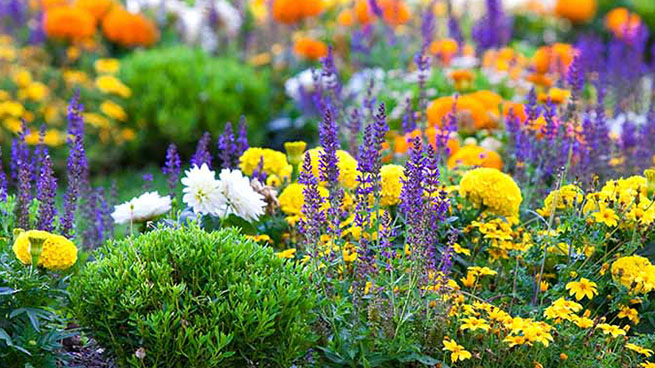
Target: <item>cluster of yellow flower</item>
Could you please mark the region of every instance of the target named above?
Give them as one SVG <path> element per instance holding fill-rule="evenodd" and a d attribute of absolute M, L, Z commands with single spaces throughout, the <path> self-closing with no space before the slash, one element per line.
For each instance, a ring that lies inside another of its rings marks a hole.
<path fill-rule="evenodd" d="M 647 258 L 636 255 L 621 257 L 614 261 L 611 266 L 611 273 L 615 281 L 626 287 L 631 293 L 640 294 L 645 294 L 655 290 L 655 266 Z"/>
<path fill-rule="evenodd" d="M 60 235 L 52 234 L 44 231 L 34 230 L 23 231 L 18 235 L 12 248 L 16 256 L 23 264 L 28 265 L 32 264 L 33 259 L 38 259 L 38 265 L 49 270 L 65 270 L 74 265 L 77 260 L 77 248 L 71 241 Z"/>
<path fill-rule="evenodd" d="M 44 143 L 49 146 L 56 146 L 64 144 L 66 140 L 66 98 L 71 98 L 75 90 L 79 88 L 84 97 L 85 110 L 84 117 L 86 122 L 97 130 L 101 143 L 106 144 L 122 143 L 136 137 L 132 128 L 121 128 L 120 123 L 127 121 L 127 114 L 121 105 L 124 99 L 131 97 L 131 90 L 116 77 L 121 63 L 115 59 L 97 59 L 94 64 L 94 70 L 90 73 L 69 67 L 54 70 L 49 66 L 48 57 L 36 46 L 18 47 L 10 37 L 3 35 L 0 39 L 0 69 L 5 77 L 0 78 L 4 89 L 0 89 L 0 119 L 4 128 L 11 134 L 21 131 L 21 118 L 30 125 L 45 122 L 47 126 Z M 35 144 L 39 141 L 39 126 L 30 126 L 31 133 L 27 138 L 28 143 Z"/>
<path fill-rule="evenodd" d="M 522 199 L 521 190 L 513 179 L 509 176 L 496 169 L 488 168 L 479 168 L 467 172 L 463 176 L 460 182 L 459 189 L 460 194 L 469 201 L 478 209 L 501 216 L 517 216 Z"/>

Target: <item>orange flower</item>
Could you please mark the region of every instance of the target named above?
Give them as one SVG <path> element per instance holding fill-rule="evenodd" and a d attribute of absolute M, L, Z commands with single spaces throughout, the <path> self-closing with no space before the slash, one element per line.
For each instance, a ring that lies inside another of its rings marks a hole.
<path fill-rule="evenodd" d="M 44 30 L 49 37 L 53 38 L 78 41 L 82 39 L 91 37 L 95 32 L 95 19 L 91 13 L 83 9 L 67 6 L 49 8 L 44 15 Z"/>
<path fill-rule="evenodd" d="M 310 60 L 317 60 L 326 56 L 328 52 L 328 48 L 326 44 L 318 40 L 306 37 L 298 39 L 295 43 L 294 48 L 294 52 L 298 55 Z"/>
<path fill-rule="evenodd" d="M 103 31 L 108 40 L 125 47 L 150 46 L 154 44 L 158 38 L 158 30 L 153 22 L 141 14 L 133 14 L 124 9 L 117 7 L 109 12 L 105 17 L 102 24 Z"/>
<path fill-rule="evenodd" d="M 457 43 L 454 39 L 448 38 L 440 40 L 435 40 L 430 46 L 430 52 L 438 56 L 444 64 L 449 64 L 453 56 L 457 54 L 459 48 Z"/>
<path fill-rule="evenodd" d="M 422 135 L 420 129 L 415 129 L 414 131 L 406 133 L 403 135 L 395 133 L 393 137 L 394 147 L 394 153 L 399 154 L 407 153 L 412 141 L 417 137 Z M 430 145 L 436 149 L 436 138 L 437 134 L 442 132 L 434 127 L 428 127 L 425 131 L 425 135 L 427 138 Z M 448 140 L 447 145 L 451 155 L 458 151 L 460 147 L 459 142 L 455 136 L 451 136 Z"/>
<path fill-rule="evenodd" d="M 442 97 L 435 100 L 428 106 L 427 113 L 428 120 L 431 126 L 441 127 L 444 121 L 453 110 L 453 105 L 455 105 L 455 113 L 457 117 L 459 128 L 465 132 L 472 132 L 476 130 L 494 127 L 490 120 L 484 105 L 477 99 L 468 95 L 464 95 L 457 98 L 456 104 L 454 97 L 450 96 Z"/>
<path fill-rule="evenodd" d="M 568 19 L 574 23 L 584 23 L 590 21 L 595 16 L 597 5 L 595 0 L 558 0 L 555 9 L 555 13 L 560 17 Z"/>
<path fill-rule="evenodd" d="M 548 87 L 552 86 L 553 82 L 549 77 L 544 74 L 537 73 L 533 73 L 526 78 L 529 82 L 531 82 L 536 85 L 548 88 Z"/>
<path fill-rule="evenodd" d="M 605 20 L 606 27 L 618 37 L 622 38 L 626 32 L 630 34 L 637 30 L 641 25 L 642 21 L 639 15 L 630 11 L 625 8 L 621 7 L 612 10 L 607 13 Z"/>
<path fill-rule="evenodd" d="M 408 22 L 411 16 L 409 8 L 402 0 L 377 0 L 378 5 L 382 11 L 384 21 L 393 26 L 404 24 Z M 369 3 L 369 0 L 358 0 L 355 6 L 355 14 L 358 21 L 363 25 L 370 23 L 375 17 Z"/>
<path fill-rule="evenodd" d="M 478 167 L 494 168 L 502 171 L 503 164 L 502 159 L 499 154 L 495 152 L 476 145 L 468 145 L 461 148 L 453 155 L 449 158 L 447 164 L 450 169 L 460 166 L 471 167 L 471 166 Z"/>
<path fill-rule="evenodd" d="M 354 14 L 353 10 L 349 9 L 345 9 L 339 13 L 338 18 L 337 16 L 337 21 L 341 26 L 348 27 L 352 26 L 354 23 Z"/>
<path fill-rule="evenodd" d="M 93 15 L 96 20 L 99 21 L 109 12 L 111 8 L 114 4 L 114 0 L 76 0 L 74 6 L 80 8 L 84 9 Z"/>
<path fill-rule="evenodd" d="M 273 17 L 277 22 L 288 24 L 294 24 L 305 18 L 317 16 L 323 11 L 323 0 L 274 0 L 272 7 Z"/>
<path fill-rule="evenodd" d="M 566 101 L 570 95 L 570 91 L 564 89 L 556 88 L 552 88 L 546 93 L 538 93 L 538 102 L 546 103 L 550 97 L 551 102 L 555 104 L 560 104 Z"/>
<path fill-rule="evenodd" d="M 425 133 L 428 139 L 429 144 L 436 149 L 436 140 L 437 134 L 442 134 L 441 130 L 434 128 L 436 127 L 430 127 L 426 128 Z M 460 149 L 460 145 L 459 141 L 456 137 L 456 132 L 448 138 L 447 145 L 448 150 L 449 148 L 449 154 L 452 155 L 456 153 Z"/>
<path fill-rule="evenodd" d="M 519 103 L 515 103 L 510 101 L 505 101 L 503 104 L 503 116 L 506 117 L 510 115 L 510 111 L 515 115 L 513 116 L 518 117 L 520 122 L 524 122 L 527 120 L 527 116 L 524 105 Z"/>
<path fill-rule="evenodd" d="M 39 5 L 40 3 L 40 8 L 45 11 L 49 9 L 55 7 L 66 6 L 70 5 L 68 0 L 40 0 Z"/>
<path fill-rule="evenodd" d="M 472 83 L 475 78 L 475 74 L 471 71 L 467 69 L 458 69 L 460 70 L 455 70 L 450 73 L 450 76 L 453 80 L 456 89 L 461 90 L 465 90 L 470 88 Z"/>
<path fill-rule="evenodd" d="M 565 74 L 574 57 L 575 49 L 570 44 L 556 43 L 549 46 L 543 46 L 538 49 L 533 58 L 533 60 L 537 73 L 544 74 L 550 71 L 556 71 L 561 74 Z"/>

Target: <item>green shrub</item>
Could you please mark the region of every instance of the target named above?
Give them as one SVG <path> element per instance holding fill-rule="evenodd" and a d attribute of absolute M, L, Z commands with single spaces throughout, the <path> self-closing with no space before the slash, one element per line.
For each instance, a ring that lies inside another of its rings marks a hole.
<path fill-rule="evenodd" d="M 145 153 L 156 159 L 162 158 L 167 145 L 160 142 L 175 142 L 184 153 L 190 153 L 204 131 L 209 131 L 216 137 L 222 130 L 227 121 L 237 123 L 241 115 L 245 115 L 248 120 L 251 138 L 260 142 L 263 137 L 263 129 L 257 129 L 257 124 L 264 124 L 268 119 L 269 86 L 267 73 L 259 72 L 235 59 L 211 57 L 201 50 L 181 46 L 136 52 L 123 60 L 121 67 L 122 78 L 134 93 L 127 106 L 127 112 L 138 133 L 137 143 L 140 153 Z"/>
<path fill-rule="evenodd" d="M 244 367 L 255 363 L 259 366 L 287 367 L 306 350 L 311 342 L 310 317 L 315 300 L 307 275 L 293 264 L 277 258 L 272 249 L 260 246 L 231 229 L 208 233 L 193 225 L 182 229 L 162 228 L 146 234 L 107 244 L 96 252 L 98 260 L 89 264 L 72 280 L 69 288 L 73 314 L 95 339 L 114 354 L 121 365 L 136 367 Z"/>

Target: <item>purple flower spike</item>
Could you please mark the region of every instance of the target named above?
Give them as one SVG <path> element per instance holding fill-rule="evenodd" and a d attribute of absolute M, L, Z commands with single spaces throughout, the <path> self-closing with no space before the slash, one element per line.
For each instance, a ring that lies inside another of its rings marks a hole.
<path fill-rule="evenodd" d="M 326 220 L 325 214 L 322 209 L 323 205 L 323 198 L 320 194 L 318 184 L 318 179 L 314 176 L 311 157 L 310 153 L 306 153 L 303 164 L 303 169 L 300 174 L 298 182 L 304 185 L 303 194 L 304 198 L 304 202 L 301 209 L 302 217 L 299 222 L 299 231 L 304 237 L 305 241 L 309 244 L 316 242 L 320 235 L 321 226 Z M 313 258 L 318 250 L 314 249 Z"/>
<path fill-rule="evenodd" d="M 170 193 L 174 193 L 175 189 L 178 185 L 178 181 L 181 169 L 181 161 L 175 144 L 171 144 L 167 149 L 165 166 L 162 169 L 163 174 L 166 175 Z"/>
<path fill-rule="evenodd" d="M 6 175 L 3 168 L 2 163 L 2 156 L 1 147 L 0 150 L 0 201 L 6 201 L 7 199 L 7 195 L 8 185 Z"/>
<path fill-rule="evenodd" d="M 16 208 L 15 206 L 18 227 L 26 230 L 30 228 L 29 208 L 32 200 L 32 189 L 31 185 L 32 179 L 32 172 L 31 164 L 29 161 L 29 149 L 25 140 L 26 136 L 30 133 L 24 120 L 22 126 L 17 145 L 18 153 L 14 156 L 17 160 L 17 187 L 18 185 Z"/>
<path fill-rule="evenodd" d="M 212 157 L 209 151 L 209 145 L 211 141 L 211 136 L 209 132 L 205 132 L 202 137 L 198 142 L 196 151 L 191 159 L 191 166 L 196 166 L 200 167 L 204 164 L 211 168 L 212 166 Z"/>
<path fill-rule="evenodd" d="M 239 126 L 238 135 L 236 139 L 236 151 L 237 161 L 241 156 L 249 147 L 247 124 L 246 117 L 242 115 L 240 119 Z"/>
<path fill-rule="evenodd" d="M 225 126 L 223 134 L 219 136 L 217 148 L 218 148 L 218 154 L 221 168 L 226 168 L 233 169 L 235 164 L 236 146 L 235 137 L 232 129 L 232 125 L 229 121 Z"/>
<path fill-rule="evenodd" d="M 54 230 L 54 222 L 56 214 L 55 198 L 57 193 L 57 180 L 54 176 L 51 159 L 49 155 L 46 155 L 41 163 L 41 169 L 37 184 L 37 199 L 39 202 L 37 229 L 50 232 Z"/>

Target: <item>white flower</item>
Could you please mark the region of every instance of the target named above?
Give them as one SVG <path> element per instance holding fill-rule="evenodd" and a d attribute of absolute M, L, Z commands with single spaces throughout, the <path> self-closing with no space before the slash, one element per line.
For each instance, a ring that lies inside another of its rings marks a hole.
<path fill-rule="evenodd" d="M 147 192 L 138 197 L 136 197 L 127 202 L 115 207 L 112 217 L 117 224 L 138 223 L 142 223 L 151 220 L 168 212 L 171 208 L 171 198 L 168 196 L 162 197 L 156 192 Z"/>
<path fill-rule="evenodd" d="M 210 170 L 206 163 L 199 168 L 196 166 L 186 171 L 186 176 L 181 181 L 184 186 L 183 193 L 183 202 L 192 208 L 194 212 L 202 215 L 211 214 L 218 215 L 220 210 L 224 208 L 226 200 L 220 189 L 221 183 L 216 179 L 214 171 Z"/>
<path fill-rule="evenodd" d="M 293 77 L 289 79 L 285 82 L 285 93 L 295 101 L 299 101 L 301 97 L 301 88 L 307 93 L 313 92 L 315 88 L 314 81 L 313 71 L 311 69 L 307 69 Z"/>
<path fill-rule="evenodd" d="M 240 170 L 235 170 L 223 169 L 219 175 L 220 181 L 220 190 L 222 194 L 226 199 L 226 203 L 220 212 L 218 217 L 224 217 L 233 214 L 242 218 L 248 221 L 256 221 L 264 212 L 266 204 L 262 195 L 254 191 L 251 186 L 249 178 L 245 177 Z"/>

